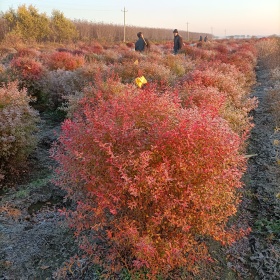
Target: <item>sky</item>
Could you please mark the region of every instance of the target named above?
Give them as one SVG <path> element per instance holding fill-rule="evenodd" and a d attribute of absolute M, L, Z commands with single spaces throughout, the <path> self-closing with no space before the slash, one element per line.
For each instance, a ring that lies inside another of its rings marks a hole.
<path fill-rule="evenodd" d="M 183 31 L 207 33 L 222 37 L 234 35 L 267 36 L 276 34 L 280 36 L 280 0 L 148 0 L 77 0 L 0 0 L 0 11 L 5 12 L 12 8 L 16 10 L 18 6 L 25 4 L 26 6 L 33 5 L 41 13 L 45 13 L 50 17 L 53 10 L 58 10 L 63 13 L 66 18 L 123 25 L 125 20 L 126 25 L 141 27 L 163 28 L 170 29 L 172 36 L 172 31 L 176 28 Z"/>

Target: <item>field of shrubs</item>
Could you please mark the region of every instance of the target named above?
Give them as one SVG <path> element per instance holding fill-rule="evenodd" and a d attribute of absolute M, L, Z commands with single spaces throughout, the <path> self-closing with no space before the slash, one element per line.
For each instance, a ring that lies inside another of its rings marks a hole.
<path fill-rule="evenodd" d="M 11 47 L 7 41 L 3 41 L 0 47 L 0 186 L 4 186 L 15 176 L 21 177 L 24 166 L 37 145 L 36 135 L 43 114 L 48 114 L 57 122 L 61 122 L 61 131 L 50 150 L 50 156 L 56 163 L 52 181 L 67 193 L 64 199 L 72 202 L 72 207 L 60 209 L 87 259 L 102 270 L 103 278 L 112 279 L 125 275 L 121 279 L 188 279 L 199 272 L 203 265 L 213 262 L 208 244 L 209 239 L 227 246 L 249 234 L 251 230 L 249 225 L 236 223 L 244 184 L 242 179 L 247 167 L 247 144 L 253 124 L 250 112 L 258 107 L 258 100 L 250 94 L 257 80 L 255 71 L 259 55 L 268 63 L 275 49 L 279 48 L 279 42 L 274 38 L 264 39 L 211 41 L 198 46 L 194 44 L 186 44 L 179 55 L 172 55 L 172 42 L 153 44 L 150 50 L 144 53 L 135 52 L 133 43 L 102 44 L 98 42 L 67 44 L 42 44 L 26 45 L 20 42 Z M 71 271 L 64 269 L 55 275 L 65 280 Z M 135 80 L 143 75 L 148 82 L 140 88 Z M 279 96 L 273 107 L 276 115 L 279 107 Z"/>

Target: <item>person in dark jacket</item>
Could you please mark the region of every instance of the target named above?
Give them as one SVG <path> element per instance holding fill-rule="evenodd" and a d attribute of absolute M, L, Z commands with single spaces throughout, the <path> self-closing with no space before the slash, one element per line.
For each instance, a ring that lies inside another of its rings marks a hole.
<path fill-rule="evenodd" d="M 182 38 L 179 34 L 178 30 L 176 29 L 175 28 L 173 32 L 174 36 L 174 54 L 177 54 L 180 49 L 182 48 L 183 44 L 183 40 Z"/>
<path fill-rule="evenodd" d="M 138 32 L 137 35 L 138 39 L 135 44 L 135 51 L 143 52 L 145 50 L 149 48 L 149 44 L 147 40 L 148 39 L 145 39 L 143 34 L 142 32 Z"/>

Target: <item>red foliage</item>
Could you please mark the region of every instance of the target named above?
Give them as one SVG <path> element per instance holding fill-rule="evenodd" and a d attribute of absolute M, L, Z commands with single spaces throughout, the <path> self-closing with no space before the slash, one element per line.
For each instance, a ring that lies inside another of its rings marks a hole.
<path fill-rule="evenodd" d="M 230 243 L 244 234 L 243 230 L 226 229 L 229 217 L 235 214 L 239 199 L 236 189 L 241 187 L 241 178 L 246 162 L 239 152 L 241 141 L 238 135 L 232 132 L 226 121 L 208 112 L 207 105 L 203 110 L 183 109 L 177 96 L 167 93 L 159 95 L 150 88 L 134 91 L 129 90 L 103 98 L 102 92 L 95 93 L 93 97 L 82 100 L 83 109 L 74 121 L 66 120 L 63 125 L 59 145 L 55 147 L 54 157 L 60 164 L 57 170 L 59 177 L 58 184 L 67 190 L 70 197 L 78 203 L 77 209 L 68 215 L 70 222 L 76 229 L 76 235 L 82 236 L 82 248 L 100 263 L 107 261 L 109 270 L 120 269 L 124 266 L 137 269 L 145 267 L 154 275 L 158 273 L 165 274 L 176 267 L 186 265 L 190 271 L 195 270 L 195 262 L 209 258 L 206 246 L 202 241 L 198 241 L 197 236 L 209 236 L 223 243 Z"/>
<path fill-rule="evenodd" d="M 40 79 L 42 77 L 44 69 L 41 63 L 41 62 L 35 60 L 26 56 L 22 57 L 18 57 L 14 58 L 11 62 L 11 67 L 17 71 L 15 72 L 19 75 L 20 79 L 31 81 L 35 81 Z"/>
<path fill-rule="evenodd" d="M 85 52 L 89 54 L 91 53 L 100 54 L 103 52 L 103 47 L 99 42 L 95 41 L 90 44 L 84 44 L 84 43 L 79 46 L 80 49 Z"/>
<path fill-rule="evenodd" d="M 197 87 L 190 90 L 189 90 L 186 97 L 182 96 L 183 101 L 183 105 L 187 108 L 192 107 L 190 108 L 197 107 L 201 109 L 206 108 L 216 116 L 217 115 L 223 110 L 226 102 L 226 97 L 225 93 L 219 91 L 217 88 L 213 87 Z"/>
<path fill-rule="evenodd" d="M 231 44 L 223 45 L 221 44 L 215 47 L 217 52 L 215 58 L 216 61 L 220 61 L 232 65 L 242 73 L 246 79 L 246 83 L 250 86 L 255 82 L 255 75 L 254 68 L 256 64 L 256 60 L 257 54 L 256 47 L 251 43 L 245 43 L 239 44 L 233 43 Z"/>
<path fill-rule="evenodd" d="M 17 57 L 30 57 L 32 58 L 37 57 L 41 54 L 40 53 L 38 50 L 30 48 L 20 48 L 16 51 L 18 52 L 14 55 Z"/>
<path fill-rule="evenodd" d="M 188 88 L 195 89 L 199 87 L 213 87 L 218 89 L 223 95 L 226 94 L 228 100 L 234 104 L 238 108 L 243 107 L 244 105 L 245 99 L 248 99 L 247 93 L 248 87 L 245 77 L 242 72 L 239 71 L 238 68 L 233 65 L 219 62 L 209 62 L 200 66 L 198 69 L 191 72 L 188 78 L 188 83 L 184 85 Z"/>
<path fill-rule="evenodd" d="M 208 62 L 201 65 L 187 76 L 182 82 L 180 91 L 180 95 L 186 106 L 196 106 L 203 108 L 206 104 L 212 108 L 212 112 L 217 113 L 229 122 L 231 128 L 241 136 L 246 138 L 252 126 L 248 113 L 257 106 L 256 98 L 249 98 L 249 86 L 246 78 L 240 70 L 233 65 L 216 61 L 214 62 Z"/>
<path fill-rule="evenodd" d="M 183 47 L 183 49 L 187 56 L 188 56 L 194 60 L 198 60 L 202 59 L 205 61 L 209 60 L 213 58 L 213 53 L 208 51 L 207 49 L 201 48 L 203 47 L 203 43 L 201 44 L 196 45 L 198 46 L 193 46 L 187 45 Z"/>
<path fill-rule="evenodd" d="M 134 48 L 134 43 L 130 42 L 127 42 L 126 45 L 128 48 Z"/>
<path fill-rule="evenodd" d="M 217 53 L 223 54 L 227 54 L 229 53 L 231 49 L 229 48 L 228 44 L 224 43 L 225 44 L 221 43 L 215 46 L 214 47 L 215 50 L 219 52 Z"/>
<path fill-rule="evenodd" d="M 47 60 L 47 63 L 50 69 L 53 70 L 61 69 L 68 70 L 74 70 L 84 65 L 85 61 L 84 56 L 76 55 L 74 55 L 68 52 L 55 52 L 49 56 Z"/>

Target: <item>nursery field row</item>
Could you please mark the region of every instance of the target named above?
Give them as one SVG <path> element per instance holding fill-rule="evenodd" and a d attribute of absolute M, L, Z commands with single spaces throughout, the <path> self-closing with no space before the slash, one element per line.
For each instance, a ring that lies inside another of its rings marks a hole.
<path fill-rule="evenodd" d="M 250 112 L 257 107 L 258 101 L 250 95 L 256 80 L 255 73 L 258 51 L 269 52 L 275 43 L 274 38 L 257 40 L 215 41 L 197 45 L 185 45 L 178 55 L 173 54 L 169 43 L 152 45 L 149 51 L 143 53 L 135 52 L 132 44 L 103 45 L 97 42 L 53 47 L 49 45 L 26 46 L 20 45 L 13 49 L 1 45 L 0 88 L 0 181 L 4 186 L 11 178 L 11 174 L 21 174 L 21 168 L 37 146 L 36 131 L 40 123 L 40 115 L 47 113 L 57 118 L 52 121 L 61 122 L 61 131 L 56 142 L 51 144 L 50 157 L 56 161 L 55 184 L 67 193 L 66 197 L 76 206 L 60 210 L 65 216 L 89 262 L 100 266 L 110 279 L 125 273 L 131 277 L 166 278 L 176 275 L 192 273 L 197 275 L 202 263 L 211 263 L 211 255 L 206 239 L 210 239 L 228 245 L 248 234 L 251 229 L 246 223 L 241 226 L 233 222 L 242 198 L 243 177 L 250 155 L 246 155 L 247 141 L 253 126 Z M 62 269 L 55 273 L 64 280 L 69 271 Z"/>

